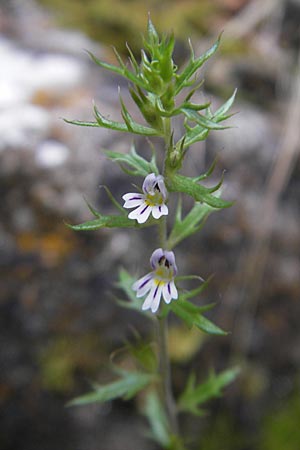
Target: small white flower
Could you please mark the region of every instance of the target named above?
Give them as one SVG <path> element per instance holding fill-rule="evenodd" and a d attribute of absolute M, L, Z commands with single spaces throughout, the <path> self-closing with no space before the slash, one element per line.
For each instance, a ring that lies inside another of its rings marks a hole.
<path fill-rule="evenodd" d="M 129 213 L 128 218 L 137 220 L 137 222 L 141 224 L 146 222 L 152 212 L 153 218 L 158 219 L 162 216 L 168 214 L 168 208 L 165 202 L 167 198 L 167 191 L 165 186 L 164 179 L 161 175 L 156 175 L 153 173 L 147 175 L 142 186 L 143 193 L 127 193 L 122 197 L 125 202 L 123 206 L 125 208 L 137 208 Z"/>
<path fill-rule="evenodd" d="M 159 248 L 153 252 L 150 259 L 150 263 L 153 271 L 138 280 L 133 284 L 132 289 L 137 292 L 137 297 L 139 298 L 145 296 L 148 292 L 148 294 L 142 306 L 143 310 L 151 309 L 152 313 L 154 313 L 158 310 L 161 298 L 162 295 L 164 300 L 168 305 L 172 299 L 178 299 L 178 293 L 174 282 L 174 278 L 177 273 L 177 267 L 175 261 L 175 257 L 173 251 L 166 251 Z"/>

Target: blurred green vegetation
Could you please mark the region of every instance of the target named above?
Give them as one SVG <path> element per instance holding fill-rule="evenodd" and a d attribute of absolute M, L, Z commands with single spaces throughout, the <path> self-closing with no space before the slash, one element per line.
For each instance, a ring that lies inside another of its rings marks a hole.
<path fill-rule="evenodd" d="M 74 389 L 76 384 L 76 374 L 82 370 L 86 375 L 95 376 L 99 368 L 99 364 L 103 359 L 101 343 L 98 335 L 94 333 L 76 336 L 58 336 L 44 348 L 40 356 L 39 361 L 41 382 L 44 388 L 51 391 L 62 392 L 60 393 L 68 392 Z"/>
<path fill-rule="evenodd" d="M 262 424 L 262 431 L 259 450 L 299 450 L 300 446 L 300 429 L 299 425 L 300 421 L 300 394 L 297 390 L 293 395 L 282 404 L 281 407 L 272 412 L 266 416 Z"/>
<path fill-rule="evenodd" d="M 59 23 L 63 26 L 75 28 L 83 30 L 88 36 L 105 44 L 115 46 L 119 52 L 127 54 L 125 42 L 129 44 L 134 52 L 138 52 L 141 46 L 141 37 L 145 32 L 148 14 L 150 12 L 152 20 L 158 31 L 174 31 L 177 40 L 186 41 L 187 37 L 206 34 L 213 19 L 220 10 L 219 4 L 210 0 L 147 0 L 143 3 L 139 0 L 39 0 L 39 2 L 53 12 Z"/>

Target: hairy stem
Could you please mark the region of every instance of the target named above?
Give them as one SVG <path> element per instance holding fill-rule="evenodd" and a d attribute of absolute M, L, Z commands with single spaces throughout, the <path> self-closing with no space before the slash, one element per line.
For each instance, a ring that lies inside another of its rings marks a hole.
<path fill-rule="evenodd" d="M 159 372 L 161 377 L 160 392 L 161 400 L 165 408 L 165 410 L 168 420 L 171 434 L 178 435 L 177 411 L 172 389 L 171 375 L 171 371 L 167 340 L 168 336 L 168 317 L 161 317 L 157 316 L 157 334 L 158 354 Z M 159 221 L 158 225 L 159 235 L 159 245 L 164 249 L 166 248 L 167 238 L 167 223 L 166 216 L 163 216 Z M 164 141 L 165 139 L 166 154 L 170 151 L 171 135 L 172 132 L 171 127 L 171 121 L 169 118 L 165 118 L 164 128 L 165 132 Z"/>

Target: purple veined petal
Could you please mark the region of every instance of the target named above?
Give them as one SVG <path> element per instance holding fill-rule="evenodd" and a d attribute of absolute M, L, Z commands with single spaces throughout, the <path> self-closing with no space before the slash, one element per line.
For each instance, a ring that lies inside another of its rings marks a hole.
<path fill-rule="evenodd" d="M 147 175 L 145 179 L 144 180 L 142 187 L 144 193 L 147 194 L 152 191 L 156 182 L 156 177 L 155 173 L 150 173 L 152 174 Z"/>
<path fill-rule="evenodd" d="M 159 219 L 162 215 L 167 215 L 168 213 L 168 209 L 166 205 L 156 205 L 152 207 L 152 215 L 155 219 Z M 166 208 L 163 208 L 164 207 Z"/>
<path fill-rule="evenodd" d="M 178 292 L 173 279 L 169 283 L 170 287 L 171 295 L 173 299 L 177 299 L 178 297 Z"/>
<path fill-rule="evenodd" d="M 144 206 L 140 213 L 137 217 L 136 220 L 137 220 L 139 224 L 145 223 L 148 219 L 151 213 L 152 207 L 144 204 Z"/>
<path fill-rule="evenodd" d="M 162 204 L 161 206 L 160 204 L 161 210 L 162 215 L 168 215 L 168 206 L 164 204 Z"/>
<path fill-rule="evenodd" d="M 152 254 L 150 258 L 150 263 L 152 268 L 155 269 L 157 268 L 159 264 L 159 260 L 164 256 L 164 250 L 163 252 L 162 248 L 157 248 Z"/>
<path fill-rule="evenodd" d="M 155 292 L 157 287 L 156 284 L 157 283 L 153 283 L 151 287 L 151 289 L 142 306 L 142 310 L 146 310 L 150 309 L 153 301 L 154 295 Z"/>
<path fill-rule="evenodd" d="M 139 222 L 137 223 L 145 223 L 148 218 L 151 212 L 151 207 L 149 206 L 143 201 L 143 202 L 139 207 L 132 211 L 130 213 L 128 216 L 129 219 L 135 219 Z"/>
<path fill-rule="evenodd" d="M 160 303 L 163 287 L 163 283 L 159 283 L 156 288 L 155 292 L 154 293 L 153 300 L 151 305 L 151 309 L 152 313 L 154 313 L 158 310 Z"/>
<path fill-rule="evenodd" d="M 158 175 L 156 181 L 158 185 L 160 191 L 165 202 L 166 198 L 167 200 L 168 194 L 167 189 L 166 189 L 164 181 L 164 177 L 160 175 Z"/>
<path fill-rule="evenodd" d="M 164 254 L 166 258 L 169 262 L 171 266 L 172 266 L 174 271 L 174 275 L 178 274 L 177 273 L 177 268 L 175 260 L 175 256 L 173 252 L 171 251 L 165 251 Z"/>
<path fill-rule="evenodd" d="M 144 198 L 144 194 L 140 193 L 127 193 L 122 196 L 122 198 L 125 202 L 126 201 L 133 199 L 142 199 Z"/>
<path fill-rule="evenodd" d="M 171 302 L 172 298 L 171 291 L 170 282 L 164 284 L 162 292 L 164 300 L 168 305 Z"/>
<path fill-rule="evenodd" d="M 153 285 L 153 281 L 152 272 L 147 279 L 142 283 L 137 291 L 137 295 L 136 293 L 137 298 L 144 297 L 151 289 Z"/>
<path fill-rule="evenodd" d="M 127 208 L 132 208 L 140 206 L 143 202 L 144 204 L 144 195 L 142 198 L 132 197 L 130 199 L 126 200 L 123 206 L 124 208 L 129 209 Z"/>
<path fill-rule="evenodd" d="M 152 272 L 150 272 L 133 283 L 132 288 L 135 291 L 137 291 L 143 287 L 147 281 L 152 279 L 153 275 L 152 276 Z"/>
<path fill-rule="evenodd" d="M 153 218 L 158 219 L 162 216 L 161 211 L 161 206 L 158 206 L 156 205 L 152 207 L 152 214 Z"/>

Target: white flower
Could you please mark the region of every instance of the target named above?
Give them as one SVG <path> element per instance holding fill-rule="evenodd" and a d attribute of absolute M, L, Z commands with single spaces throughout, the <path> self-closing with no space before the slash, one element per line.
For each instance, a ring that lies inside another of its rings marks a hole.
<path fill-rule="evenodd" d="M 137 222 L 141 224 L 146 222 L 152 212 L 153 218 L 158 219 L 162 216 L 168 214 L 168 208 L 165 202 L 167 198 L 167 191 L 165 186 L 164 179 L 161 175 L 156 175 L 153 173 L 147 175 L 142 186 L 143 193 L 127 193 L 122 197 L 125 202 L 123 206 L 125 208 L 137 208 L 129 213 L 128 218 L 137 220 Z"/>
<path fill-rule="evenodd" d="M 178 293 L 174 282 L 174 278 L 177 274 L 177 270 L 174 253 L 171 251 L 166 251 L 159 248 L 153 252 L 150 259 L 150 263 L 153 271 L 138 280 L 133 284 L 132 289 L 137 292 L 137 297 L 139 298 L 145 296 L 148 292 L 148 294 L 142 306 L 143 311 L 150 309 L 154 313 L 158 310 L 161 298 L 162 295 L 164 300 L 168 305 L 172 299 L 178 299 Z"/>

